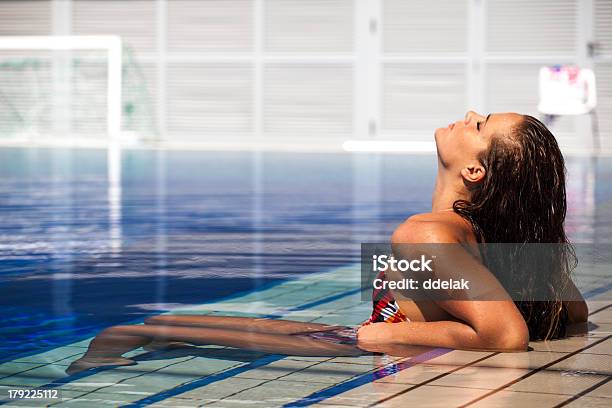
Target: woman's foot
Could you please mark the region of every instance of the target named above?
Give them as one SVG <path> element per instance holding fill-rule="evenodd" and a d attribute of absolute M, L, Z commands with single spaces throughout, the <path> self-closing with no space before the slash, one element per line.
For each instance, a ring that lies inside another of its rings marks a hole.
<path fill-rule="evenodd" d="M 143 345 L 143 349 L 147 351 L 157 351 L 170 350 L 180 348 L 189 347 L 192 345 L 184 342 L 176 341 L 153 340 L 152 342 L 144 346 Z"/>
<path fill-rule="evenodd" d="M 125 366 L 138 364 L 133 360 L 121 357 L 117 357 L 107 358 L 103 357 L 95 358 L 87 358 L 83 357 L 73 362 L 66 370 L 67 375 L 71 375 L 93 368 L 105 366 Z"/>

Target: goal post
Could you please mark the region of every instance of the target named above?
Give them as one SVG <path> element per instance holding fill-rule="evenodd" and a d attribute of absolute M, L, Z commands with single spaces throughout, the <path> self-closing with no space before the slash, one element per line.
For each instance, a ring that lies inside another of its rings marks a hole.
<path fill-rule="evenodd" d="M 106 51 L 106 131 L 109 142 L 119 141 L 121 137 L 122 125 L 121 126 L 122 112 L 122 41 L 119 36 L 107 35 L 103 36 L 0 36 L 0 52 L 56 51 L 84 51 L 91 50 Z M 3 74 L 0 69 L 0 79 Z"/>

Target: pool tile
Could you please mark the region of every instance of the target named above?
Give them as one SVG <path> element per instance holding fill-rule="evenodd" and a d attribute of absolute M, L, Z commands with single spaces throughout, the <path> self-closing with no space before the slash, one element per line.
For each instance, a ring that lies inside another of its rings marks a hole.
<path fill-rule="evenodd" d="M 286 360 L 308 361 L 313 362 L 322 362 L 330 360 L 330 357 L 318 357 L 298 356 L 286 356 L 285 359 Z"/>
<path fill-rule="evenodd" d="M 334 325 L 338 325 L 351 326 L 358 324 L 353 322 L 357 319 L 353 319 L 353 321 L 347 319 L 345 315 L 337 314 L 327 314 L 329 315 L 322 316 L 312 320 L 311 321 L 315 323 L 318 323 Z"/>
<path fill-rule="evenodd" d="M 149 376 L 153 375 L 156 376 L 160 375 L 165 376 L 184 376 L 195 380 L 235 367 L 244 365 L 245 363 L 234 361 L 199 358 L 195 358 L 190 360 L 175 364 L 170 365 L 145 375 Z"/>
<path fill-rule="evenodd" d="M 462 366 L 442 365 L 419 364 L 377 380 L 375 382 L 385 383 L 400 384 L 413 385 L 428 381 L 438 376 L 445 374 L 454 369 L 461 367 Z"/>
<path fill-rule="evenodd" d="M 601 385 L 587 394 L 587 395 L 591 397 L 612 398 L 612 381 L 608 381 L 608 382 L 602 385 Z"/>
<path fill-rule="evenodd" d="M 43 365 L 39 363 L 11 362 L 0 364 L 0 378 L 1 378 L 17 374 Z"/>
<path fill-rule="evenodd" d="M 320 363 L 317 361 L 283 359 L 251 370 L 245 371 L 235 376 L 237 378 L 261 379 L 266 380 L 275 379 L 289 375 L 297 371 L 302 370 Z"/>
<path fill-rule="evenodd" d="M 330 405 L 365 407 L 375 402 L 405 391 L 408 387 L 404 384 L 382 383 L 378 382 L 376 383 L 369 383 L 322 401 L 318 404 L 326 408 L 331 408 Z"/>
<path fill-rule="evenodd" d="M 428 364 L 437 365 L 446 365 L 455 367 L 456 366 L 461 366 L 472 363 L 479 359 L 486 357 L 490 357 L 494 354 L 490 352 L 472 351 L 458 350 L 454 350 L 442 355 L 434 358 L 430 360 L 428 360 Z"/>
<path fill-rule="evenodd" d="M 77 379 L 61 385 L 59 389 L 63 391 L 68 390 L 76 391 L 80 390 L 89 392 L 96 389 L 114 386 L 121 388 L 129 388 L 128 384 L 123 386 L 121 382 L 127 379 L 142 374 L 131 373 L 131 374 L 119 371 L 109 370 L 92 375 Z"/>
<path fill-rule="evenodd" d="M 568 355 L 566 353 L 546 352 L 542 352 L 530 351 L 532 352 L 514 353 L 501 353 L 473 364 L 474 367 L 497 368 L 511 368 L 528 369 L 532 370 L 555 361 Z"/>
<path fill-rule="evenodd" d="M 485 389 L 494 389 L 530 372 L 528 369 L 516 368 L 473 366 L 468 366 L 448 375 L 434 381 L 431 385 L 457 387 Z"/>
<path fill-rule="evenodd" d="M 86 339 L 78 342 L 72 343 L 67 346 L 71 347 L 78 347 L 87 348 L 93 338 L 93 337 Z"/>
<path fill-rule="evenodd" d="M 307 368 L 307 369 L 293 373 L 283 378 L 284 381 L 315 382 L 324 383 L 329 385 L 338 383 L 349 379 L 367 372 L 373 371 L 373 367 L 357 364 L 351 365 L 323 362 Z"/>
<path fill-rule="evenodd" d="M 402 360 L 406 357 L 399 357 L 384 355 L 370 354 L 365 355 L 350 357 L 335 357 L 329 360 L 330 363 L 357 364 L 363 364 L 371 366 L 373 368 L 381 368 L 388 364 Z"/>
<path fill-rule="evenodd" d="M 597 327 L 589 331 L 588 336 L 591 337 L 599 339 L 600 338 L 604 338 L 612 334 L 612 323 L 601 323 L 597 322 L 599 323 L 594 323 Z"/>
<path fill-rule="evenodd" d="M 513 408 L 518 406 L 529 407 L 551 407 L 566 400 L 569 397 L 562 395 L 557 395 L 545 393 L 525 392 L 517 392 L 502 390 L 475 403 L 472 407 L 477 408 L 487 408 L 504 407 Z"/>
<path fill-rule="evenodd" d="M 88 400 L 99 401 L 114 401 L 117 405 L 122 405 L 138 401 L 148 397 L 156 393 L 134 389 L 130 386 L 126 387 L 120 387 L 121 384 L 95 390 L 91 390 L 80 396 L 75 396 L 76 400 L 75 403 L 81 398 Z M 78 391 L 71 391 L 75 393 Z"/>
<path fill-rule="evenodd" d="M 594 298 L 586 299 L 586 301 L 588 308 L 590 314 L 591 312 L 591 316 L 600 312 L 600 309 L 604 309 L 610 304 L 610 300 L 609 300 L 610 295 L 608 294 L 604 294 L 608 299 L 600 299 Z"/>
<path fill-rule="evenodd" d="M 204 406 L 205 402 L 201 400 L 195 400 L 186 398 L 176 397 L 172 397 L 153 404 L 147 405 L 147 407 L 151 407 L 162 408 L 164 407 L 169 408 L 194 408 Z"/>
<path fill-rule="evenodd" d="M 486 393 L 488 391 L 470 388 L 433 386 L 425 385 L 393 398 L 381 404 L 377 405 L 378 407 L 395 408 L 417 407 L 421 406 L 430 408 L 433 407 L 439 407 L 446 408 L 450 406 L 456 406 L 464 404 Z"/>
<path fill-rule="evenodd" d="M 606 309 L 589 316 L 589 321 L 593 322 L 597 324 L 601 323 L 605 323 L 612 324 L 612 308 L 608 308 Z"/>
<path fill-rule="evenodd" d="M 569 374 L 566 372 L 543 370 L 531 376 L 508 387 L 509 391 L 536 392 L 554 394 L 573 395 L 583 391 L 588 388 L 601 381 L 605 376 L 586 373 L 582 374 Z"/>
<path fill-rule="evenodd" d="M 284 381 L 270 381 L 249 389 L 240 392 L 228 398 L 221 399 L 212 405 L 214 407 L 260 407 L 264 408 L 277 407 L 300 399 L 304 397 L 327 387 L 332 384 Z"/>
<path fill-rule="evenodd" d="M 121 405 L 126 402 L 119 398 L 121 396 L 111 395 L 96 396 L 89 394 L 71 399 L 52 405 L 52 407 L 56 407 L 65 408 L 69 407 L 78 408 L 86 408 L 109 407 L 116 407 Z"/>
<path fill-rule="evenodd" d="M 591 347 L 583 352 L 581 353 L 588 354 L 600 354 L 608 356 L 612 355 L 612 339 L 610 339 Z"/>
<path fill-rule="evenodd" d="M 3 406 L 10 407 L 18 407 L 39 408 L 46 402 L 30 400 L 24 400 L 15 400 L 8 403 Z"/>
<path fill-rule="evenodd" d="M 186 403 L 187 399 L 198 403 L 195 405 L 209 404 L 223 398 L 226 398 L 240 392 L 263 384 L 267 380 L 259 380 L 253 379 L 233 377 L 223 380 L 180 394 L 177 398 L 173 398 L 178 403 Z M 158 404 L 152 404 L 151 406 L 158 406 Z"/>
<path fill-rule="evenodd" d="M 612 375 L 612 356 L 589 354 L 579 353 L 581 354 L 574 355 L 548 368 L 551 370 L 563 371 L 567 373 L 590 373 L 602 375 Z"/>
<path fill-rule="evenodd" d="M 138 363 L 135 365 L 120 367 L 121 370 L 127 372 L 150 372 L 159 370 L 173 365 L 191 361 L 199 358 L 192 355 L 188 352 L 183 352 L 177 349 L 178 350 L 163 352 L 157 352 L 161 354 L 150 355 L 145 358 L 134 360 Z"/>
<path fill-rule="evenodd" d="M 193 376 L 174 374 L 164 374 L 152 373 L 130 378 L 129 378 L 116 385 L 112 385 L 99 389 L 105 393 L 110 393 L 124 396 L 127 400 L 132 401 L 141 399 L 143 395 L 158 393 L 178 386 L 194 380 Z"/>
<path fill-rule="evenodd" d="M 38 387 L 54 381 L 54 380 L 66 377 L 65 371 L 65 367 L 48 364 L 17 374 L 0 379 L 0 385 L 11 385 L 21 387 Z"/>
<path fill-rule="evenodd" d="M 569 403 L 566 407 L 575 408 L 608 408 L 611 406 L 611 402 L 609 398 L 604 398 L 594 397 L 588 396 L 583 396 Z"/>
<path fill-rule="evenodd" d="M 46 364 L 53 363 L 60 360 L 70 357 L 78 355 L 83 353 L 83 349 L 80 347 L 76 347 L 64 346 L 55 349 L 38 354 L 31 355 L 13 360 L 13 362 L 20 362 L 33 363 Z"/>
<path fill-rule="evenodd" d="M 599 340 L 596 338 L 585 336 L 580 337 L 572 337 L 564 339 L 547 341 L 542 341 L 530 342 L 529 345 L 534 351 L 564 352 L 569 353 L 581 349 Z"/>

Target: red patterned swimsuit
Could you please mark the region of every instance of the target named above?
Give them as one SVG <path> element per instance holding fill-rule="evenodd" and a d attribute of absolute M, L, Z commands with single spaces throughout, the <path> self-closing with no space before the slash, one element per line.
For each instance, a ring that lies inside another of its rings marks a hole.
<path fill-rule="evenodd" d="M 369 320 L 363 323 L 364 325 L 372 323 L 382 322 L 393 323 L 401 322 L 410 320 L 401 311 L 398 304 L 390 290 L 385 286 L 380 289 L 374 289 L 372 295 L 373 309 Z M 382 270 L 377 276 L 377 278 L 386 281 L 385 273 Z"/>
<path fill-rule="evenodd" d="M 395 299 L 390 290 L 385 287 L 382 289 L 374 289 L 372 296 L 373 300 L 373 310 L 369 319 L 365 321 L 361 326 L 381 322 L 393 323 L 410 321 L 401 311 Z M 326 330 L 311 332 L 295 333 L 294 335 L 320 341 L 321 340 L 338 344 L 353 345 L 357 345 L 357 327 L 339 327 Z M 379 272 L 377 278 L 387 281 L 384 272 Z"/>

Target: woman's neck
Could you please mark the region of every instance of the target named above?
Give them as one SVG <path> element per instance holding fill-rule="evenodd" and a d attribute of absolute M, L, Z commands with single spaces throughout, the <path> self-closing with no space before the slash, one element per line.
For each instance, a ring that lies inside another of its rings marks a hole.
<path fill-rule="evenodd" d="M 469 195 L 460 179 L 451 176 L 443 170 L 439 169 L 432 198 L 432 212 L 448 211 L 452 208 L 455 201 L 460 199 L 469 200 Z"/>

